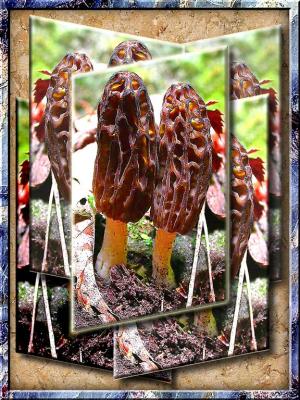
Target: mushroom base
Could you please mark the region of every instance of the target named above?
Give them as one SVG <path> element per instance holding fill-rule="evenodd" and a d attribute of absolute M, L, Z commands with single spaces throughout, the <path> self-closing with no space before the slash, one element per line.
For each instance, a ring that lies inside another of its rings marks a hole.
<path fill-rule="evenodd" d="M 119 264 L 127 264 L 127 224 L 123 222 L 107 218 L 106 223 L 102 247 L 97 257 L 95 268 L 97 274 L 106 281 L 110 281 L 110 271 L 113 266 Z"/>
<path fill-rule="evenodd" d="M 158 229 L 156 233 L 153 252 L 152 265 L 152 275 L 157 284 L 166 286 L 170 288 L 176 287 L 176 283 L 174 274 L 173 270 L 171 266 L 171 259 L 173 244 L 174 240 L 176 236 L 176 233 L 171 233 Z"/>

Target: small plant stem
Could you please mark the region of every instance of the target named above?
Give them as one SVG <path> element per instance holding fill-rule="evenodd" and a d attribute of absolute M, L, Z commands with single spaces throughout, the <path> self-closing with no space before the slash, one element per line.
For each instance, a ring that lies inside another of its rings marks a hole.
<path fill-rule="evenodd" d="M 174 274 L 171 265 L 171 259 L 173 244 L 176 237 L 176 232 L 171 233 L 157 228 L 154 244 L 152 260 L 152 274 L 153 278 L 158 285 L 165 285 L 171 288 L 176 287 Z"/>
<path fill-rule="evenodd" d="M 202 232 L 203 224 L 203 218 L 205 207 L 204 205 L 203 205 L 198 222 L 197 231 L 195 250 L 194 254 L 192 270 L 189 285 L 186 307 L 190 307 L 192 304 L 193 296 L 195 281 L 196 274 L 199 257 L 201 241 Z"/>
<path fill-rule="evenodd" d="M 239 278 L 235 308 L 233 322 L 231 330 L 229 348 L 228 352 L 228 356 L 229 356 L 233 355 L 234 351 L 235 340 L 237 327 L 239 312 L 241 299 L 243 288 L 244 277 L 245 273 L 246 263 L 247 254 L 247 250 L 246 250 L 241 264 L 239 274 Z"/>
<path fill-rule="evenodd" d="M 248 267 L 246 263 L 245 269 L 245 273 L 247 289 L 248 299 L 249 308 L 249 312 L 251 328 L 252 339 L 253 347 L 254 351 L 257 351 L 257 344 L 255 332 L 253 315 L 252 298 L 251 284 L 249 274 Z"/>
<path fill-rule="evenodd" d="M 48 327 L 49 339 L 50 343 L 51 355 L 53 358 L 57 358 L 56 348 L 55 344 L 55 340 L 52 326 L 51 315 L 50 310 L 48 297 L 46 280 L 46 276 L 42 274 L 41 277 L 42 289 L 44 304 L 47 322 Z"/>
<path fill-rule="evenodd" d="M 111 280 L 110 279 L 110 272 L 111 268 L 115 265 L 122 264 L 127 264 L 127 224 L 121 221 L 114 220 L 110 218 L 106 218 L 106 222 L 104 236 L 103 240 L 102 247 L 97 257 L 96 263 L 95 267 L 98 275 L 107 281 Z"/>
<path fill-rule="evenodd" d="M 59 193 L 56 181 L 53 172 L 52 173 L 52 184 L 54 188 L 54 196 L 56 207 L 57 217 L 61 243 L 63 258 L 65 274 L 66 276 L 70 276 L 70 269 L 68 260 L 68 256 L 63 227 L 62 217 L 61 210 L 60 202 Z"/>
<path fill-rule="evenodd" d="M 28 348 L 28 353 L 34 352 L 33 351 L 33 340 L 35 323 L 36 315 L 36 311 L 38 299 L 38 292 L 40 277 L 40 273 L 36 273 L 36 277 L 34 290 L 33 305 L 32 316 L 31 323 L 30 338 Z"/>
<path fill-rule="evenodd" d="M 212 271 L 210 255 L 210 248 L 208 230 L 207 223 L 206 221 L 205 214 L 203 211 L 203 223 L 205 238 L 206 247 L 208 264 L 209 279 L 210 287 L 210 293 L 212 301 L 214 302 L 216 301 L 215 296 L 214 288 L 213 284 Z M 203 208 L 205 208 L 205 204 L 204 202 Z"/>

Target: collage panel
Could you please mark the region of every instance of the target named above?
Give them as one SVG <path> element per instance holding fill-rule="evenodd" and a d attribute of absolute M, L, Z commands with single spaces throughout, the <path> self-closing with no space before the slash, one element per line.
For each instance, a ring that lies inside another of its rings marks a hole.
<path fill-rule="evenodd" d="M 18 227 L 17 231 L 18 237 L 17 241 L 18 245 L 17 259 L 16 288 L 17 298 L 16 305 L 16 352 L 86 366 L 112 371 L 113 359 L 113 329 L 105 329 L 91 334 L 71 335 L 69 331 L 70 326 L 69 321 L 70 282 L 68 279 L 30 271 L 29 262 L 30 243 L 29 238 L 29 172 L 29 104 L 27 100 L 17 99 L 17 138 L 18 142 L 17 163 L 19 167 L 18 174 Z M 162 381 L 167 383 L 171 382 L 171 371 L 158 371 L 157 373 L 149 374 L 148 378 Z"/>
<path fill-rule="evenodd" d="M 70 74 L 93 70 L 100 71 L 118 64 L 123 65 L 175 54 L 181 54 L 183 50 L 182 46 L 167 42 L 131 35 L 38 17 L 30 17 L 30 35 L 31 112 L 31 138 L 30 155 L 32 166 L 30 174 L 30 193 L 33 200 L 31 206 L 31 223 L 33 227 L 31 237 L 31 268 L 36 271 L 54 275 L 70 277 L 71 236 L 70 193 L 71 180 L 69 163 L 70 145 L 68 138 L 70 130 L 70 100 L 69 96 Z M 95 128 L 84 130 L 77 146 L 80 146 L 95 140 Z M 49 249 L 48 257 L 43 258 L 43 237 L 46 230 L 48 231 Z M 59 91 L 54 93 L 51 99 L 52 89 L 55 84 L 59 78 Z M 48 224 L 46 217 L 50 215 Z"/>
<path fill-rule="evenodd" d="M 77 332 L 163 314 L 169 314 L 223 304 L 228 301 L 229 275 L 226 239 L 228 196 L 226 127 L 227 119 L 227 47 L 140 63 L 112 68 L 109 72 L 92 72 L 73 76 L 72 142 L 72 173 L 73 241 L 72 270 L 74 279 L 72 294 L 72 331 Z M 76 146 L 90 119 L 97 128 L 97 142 Z M 216 251 L 212 259 L 209 240 Z M 201 231 L 205 233 L 205 244 L 201 242 Z"/>
<path fill-rule="evenodd" d="M 145 373 L 144 364 L 140 363 L 138 355 L 141 350 L 140 342 L 151 357 L 157 370 L 166 370 L 241 355 L 269 350 L 269 281 L 268 270 L 250 255 L 253 250 L 267 257 L 268 227 L 268 195 L 261 201 L 260 192 L 265 190 L 268 179 L 268 137 L 269 133 L 268 116 L 268 95 L 263 95 L 247 99 L 232 101 L 231 106 L 232 117 L 231 154 L 232 169 L 231 180 L 231 274 L 230 301 L 228 305 L 181 316 L 149 322 L 141 322 L 123 327 L 116 328 L 114 334 L 114 377 L 118 379 Z M 136 354 L 134 363 L 132 354 Z M 259 200 L 260 207 L 256 207 Z"/>
<path fill-rule="evenodd" d="M 268 268 L 270 269 L 270 280 L 274 281 L 281 280 L 283 256 L 281 252 L 282 242 L 282 210 L 283 196 L 281 188 L 284 177 L 282 169 L 282 153 L 286 145 L 282 140 L 283 133 L 281 125 L 282 111 L 281 87 L 282 83 L 281 72 L 281 42 L 282 30 L 280 25 L 272 27 L 247 31 L 199 41 L 191 42 L 184 45 L 186 51 L 192 52 L 198 49 L 203 49 L 218 45 L 230 45 L 231 75 L 231 100 L 246 98 L 269 93 L 269 145 L 268 149 L 269 169 L 268 191 L 269 195 L 269 231 L 270 235 Z M 255 147 L 255 141 L 252 146 Z"/>

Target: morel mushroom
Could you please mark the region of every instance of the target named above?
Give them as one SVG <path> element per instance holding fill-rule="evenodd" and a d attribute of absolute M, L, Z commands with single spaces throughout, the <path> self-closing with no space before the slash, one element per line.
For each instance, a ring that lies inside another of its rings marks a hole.
<path fill-rule="evenodd" d="M 96 268 L 99 275 L 106 280 L 109 280 L 111 266 L 118 264 L 126 264 L 127 248 L 127 222 L 137 222 L 150 207 L 154 188 L 157 159 L 157 134 L 154 119 L 154 113 L 152 103 L 142 80 L 137 74 L 129 72 L 118 72 L 111 77 L 105 87 L 103 95 L 98 107 L 98 118 L 97 137 L 98 149 L 95 162 L 93 181 L 93 190 L 97 212 L 103 213 L 106 217 L 106 224 L 102 247 L 97 259 Z"/>
<path fill-rule="evenodd" d="M 157 228 L 153 254 L 153 277 L 157 283 L 166 285 L 171 287 L 175 285 L 174 274 L 170 264 L 173 242 L 177 233 L 186 234 L 195 226 L 204 203 L 212 172 L 212 143 L 210 133 L 210 122 L 207 115 L 206 104 L 190 85 L 183 83 L 178 83 L 171 86 L 164 95 L 159 132 L 160 136 L 158 155 L 159 170 L 151 210 L 151 214 L 154 224 Z"/>
<path fill-rule="evenodd" d="M 231 100 L 255 96 L 261 94 L 261 90 L 259 81 L 251 71 L 246 64 L 242 63 L 233 62 L 231 65 Z"/>
<path fill-rule="evenodd" d="M 53 173 L 57 182 L 59 191 L 66 201 L 70 201 L 71 193 L 70 158 L 71 153 L 70 128 L 70 98 L 71 94 L 70 85 L 71 74 L 75 73 L 92 71 L 93 67 L 89 59 L 85 54 L 72 53 L 66 55 L 59 63 L 52 72 L 49 87 L 47 91 L 47 103 L 45 111 L 45 130 L 48 155 Z"/>
<path fill-rule="evenodd" d="M 108 66 L 113 66 L 125 64 L 129 64 L 135 62 L 147 60 L 151 60 L 151 55 L 147 47 L 142 43 L 138 41 L 134 40 L 131 40 L 122 42 L 113 50 Z"/>
<path fill-rule="evenodd" d="M 252 170 L 249 164 L 249 160 L 247 152 L 234 136 L 232 136 L 232 142 L 231 146 L 232 150 L 232 166 L 231 189 L 231 269 L 232 277 L 236 276 L 247 248 L 250 235 L 253 223 L 253 214 L 254 212 L 253 197 Z"/>

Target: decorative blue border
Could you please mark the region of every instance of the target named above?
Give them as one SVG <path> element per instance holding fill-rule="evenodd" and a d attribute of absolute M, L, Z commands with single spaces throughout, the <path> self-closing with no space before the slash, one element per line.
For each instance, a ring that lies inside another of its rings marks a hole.
<path fill-rule="evenodd" d="M 9 178 L 8 173 L 9 150 L 8 141 L 8 92 L 8 59 L 9 37 L 8 31 L 9 17 L 9 10 L 18 9 L 49 9 L 62 8 L 66 9 L 151 8 L 171 9 L 169 8 L 222 9 L 228 7 L 235 9 L 244 8 L 288 8 L 290 17 L 290 114 L 295 122 L 299 120 L 298 42 L 298 1 L 238 0 L 168 0 L 69 0 L 0 0 L 1 33 L 0 46 L 1 67 L 0 84 L 0 148 L 1 152 L 0 173 L 0 234 L 1 256 L 0 279 L 0 370 L 2 398 L 51 398 L 55 399 L 74 398 L 108 398 L 112 399 L 161 398 L 167 399 L 174 398 L 187 399 L 212 398 L 218 399 L 261 398 L 298 399 L 299 379 L 298 355 L 299 345 L 299 333 L 298 254 L 298 211 L 299 151 L 298 132 L 290 120 L 290 279 L 290 341 L 289 352 L 290 360 L 289 371 L 290 375 L 289 390 L 273 391 L 166 391 L 161 392 L 155 391 L 9 391 L 8 382 L 8 323 L 9 319 L 8 310 L 8 271 L 9 256 L 8 251 L 8 182 Z"/>

